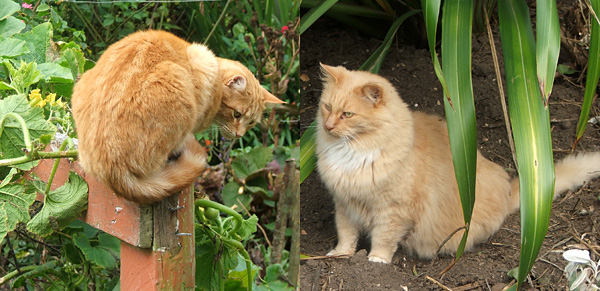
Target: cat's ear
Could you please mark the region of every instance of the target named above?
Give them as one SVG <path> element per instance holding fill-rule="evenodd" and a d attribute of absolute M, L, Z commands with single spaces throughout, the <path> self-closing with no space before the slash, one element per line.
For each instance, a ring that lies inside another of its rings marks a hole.
<path fill-rule="evenodd" d="M 363 86 L 361 90 L 362 95 L 366 98 L 373 102 L 375 104 L 379 103 L 382 99 L 383 91 L 381 87 L 375 84 L 368 84 L 364 86 Z"/>
<path fill-rule="evenodd" d="M 267 103 L 281 104 L 286 103 L 270 93 L 269 91 L 264 88 L 261 89 L 262 93 L 264 102 Z"/>
<path fill-rule="evenodd" d="M 338 82 L 338 78 L 337 73 L 335 69 L 335 67 L 329 66 L 322 63 L 320 63 L 321 72 L 322 76 L 321 77 L 322 81 L 326 81 L 327 82 L 332 81 L 337 83 Z"/>
<path fill-rule="evenodd" d="M 232 89 L 242 91 L 240 90 L 245 90 L 247 83 L 247 81 L 245 77 L 241 75 L 234 75 L 226 82 L 226 86 Z"/>

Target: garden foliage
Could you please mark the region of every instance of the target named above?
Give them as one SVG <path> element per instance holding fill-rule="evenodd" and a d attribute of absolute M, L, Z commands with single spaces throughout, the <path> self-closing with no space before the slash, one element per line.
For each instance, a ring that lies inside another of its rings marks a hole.
<path fill-rule="evenodd" d="M 74 219 L 87 207 L 87 184 L 79 175 L 71 173 L 66 184 L 54 190 L 47 185 L 53 180 L 44 181 L 31 172 L 42 158 L 76 158 L 77 135 L 68 105 L 74 84 L 80 75 L 90 68 L 108 45 L 135 31 L 149 28 L 168 30 L 192 42 L 205 42 L 217 55 L 238 60 L 250 68 L 267 88 L 289 104 L 268 111 L 268 115 L 256 129 L 237 141 L 223 140 L 215 127 L 196 136 L 207 148 L 211 167 L 199 181 L 199 197 L 205 194 L 224 205 L 213 202 L 213 207 L 199 206 L 209 200 L 199 199 L 196 216 L 197 285 L 201 290 L 228 289 L 286 290 L 288 283 L 279 279 L 287 275 L 287 258 L 276 264 L 269 264 L 270 247 L 264 246 L 269 233 L 256 234 L 257 225 L 273 226 L 275 218 L 275 205 L 281 189 L 277 188 L 285 161 L 298 155 L 298 62 L 299 40 L 297 35 L 299 0 L 281 4 L 274 1 L 254 1 L 250 3 L 228 1 L 185 3 L 109 3 L 83 4 L 42 1 L 28 3 L 9 0 L 0 0 L 0 156 L 0 240 L 0 266 L 8 272 L 0 275 L 0 286 L 68 290 L 96 288 L 110 290 L 118 287 L 120 241 L 115 238 Z M 211 218 L 207 218 L 206 209 L 219 210 L 226 215 L 213 212 Z M 249 244 L 253 246 L 255 257 L 248 257 Z M 36 192 L 45 194 L 41 201 L 36 201 Z"/>

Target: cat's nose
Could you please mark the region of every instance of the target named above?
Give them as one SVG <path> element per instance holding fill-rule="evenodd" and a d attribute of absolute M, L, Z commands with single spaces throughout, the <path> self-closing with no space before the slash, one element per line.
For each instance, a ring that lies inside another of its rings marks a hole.
<path fill-rule="evenodd" d="M 325 123 L 325 128 L 329 131 L 333 130 L 335 127 L 334 125 L 326 124 Z"/>
<path fill-rule="evenodd" d="M 237 132 L 236 132 L 235 136 L 236 134 L 236 138 L 241 138 L 242 136 L 242 134 L 241 134 Z"/>

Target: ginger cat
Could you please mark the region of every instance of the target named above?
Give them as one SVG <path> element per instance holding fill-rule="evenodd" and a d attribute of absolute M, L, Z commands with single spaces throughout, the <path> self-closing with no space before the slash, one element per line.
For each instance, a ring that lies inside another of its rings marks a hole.
<path fill-rule="evenodd" d="M 208 48 L 200 44 L 190 44 L 170 33 L 162 31 L 143 31 L 132 34 L 109 47 L 91 70 L 87 71 L 75 85 L 72 97 L 72 107 L 79 138 L 79 161 L 84 170 L 112 188 L 118 195 L 142 204 L 151 204 L 189 187 L 205 167 L 206 152 L 195 139 L 193 134 L 205 129 L 213 122 L 219 125 L 223 135 L 228 138 L 240 137 L 260 120 L 266 103 L 284 103 L 263 88 L 248 69 L 238 62 L 216 57 Z"/>
<path fill-rule="evenodd" d="M 335 203 L 338 244 L 327 256 L 353 255 L 361 231 L 366 232 L 371 239 L 370 261 L 390 263 L 399 243 L 408 251 L 424 258 L 432 257 L 445 238 L 464 224 L 457 186 L 453 169 L 446 123 L 439 117 L 409 110 L 389 81 L 372 73 L 322 65 L 324 86 L 317 116 L 318 128 L 316 148 L 318 159 L 318 168 L 321 178 L 332 194 Z M 490 161 L 478 153 L 477 167 L 476 196 L 467 249 L 485 240 L 499 229 L 506 216 L 519 208 L 518 178 L 510 181 L 509 176 L 501 166 Z M 555 164 L 556 178 L 555 195 L 582 184 L 586 180 L 600 176 L 600 152 L 570 156 Z M 441 251 L 446 254 L 455 252 L 462 237 L 459 232 L 443 246 Z"/>

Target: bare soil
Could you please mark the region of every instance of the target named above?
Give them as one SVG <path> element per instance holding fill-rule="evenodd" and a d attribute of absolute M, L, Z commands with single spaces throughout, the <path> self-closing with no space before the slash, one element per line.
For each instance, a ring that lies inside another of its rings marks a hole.
<path fill-rule="evenodd" d="M 438 274 L 451 263 L 453 257 L 439 257 L 434 262 L 410 256 L 400 247 L 396 253 L 392 264 L 386 265 L 368 262 L 366 255 L 370 245 L 367 239 L 362 239 L 356 254 L 350 258 L 320 258 L 336 245 L 336 236 L 333 200 L 314 171 L 301 185 L 301 252 L 314 258 L 304 259 L 301 264 L 301 290 L 449 290 L 500 290 L 514 280 L 506 272 L 518 266 L 520 243 L 520 224 L 519 213 L 510 215 L 500 230 L 487 241 L 465 255 L 443 277 Z M 592 257 L 599 260 L 600 182 L 596 179 L 575 192 L 566 193 L 554 202 L 548 234 L 524 290 L 567 290 L 567 283 L 563 270 L 567 262 L 561 257 L 564 250 L 575 248 L 592 250 Z M 319 62 L 331 65 L 342 65 L 350 69 L 357 69 L 381 43 L 381 40 L 371 38 L 325 19 L 319 21 L 302 35 L 301 61 L 302 101 L 301 127 L 304 131 L 314 119 L 320 94 Z M 485 34 L 473 38 L 473 82 L 477 114 L 479 150 L 488 158 L 514 172 L 514 164 L 509 146 L 489 43 Z M 415 110 L 420 110 L 443 116 L 442 89 L 434 72 L 429 53 L 426 49 L 417 49 L 409 45 L 394 44 L 379 73 L 394 83 L 402 98 Z M 555 159 L 560 159 L 570 152 L 572 146 L 584 91 L 578 79 L 580 72 L 570 76 L 558 75 L 550 102 L 552 136 Z M 576 152 L 600 150 L 600 128 L 589 125 L 585 135 L 576 148 Z M 600 116 L 600 102 L 596 99 L 590 116 Z M 575 64 L 574 60 L 561 55 L 560 63 Z M 497 32 L 494 37 L 499 40 Z"/>

